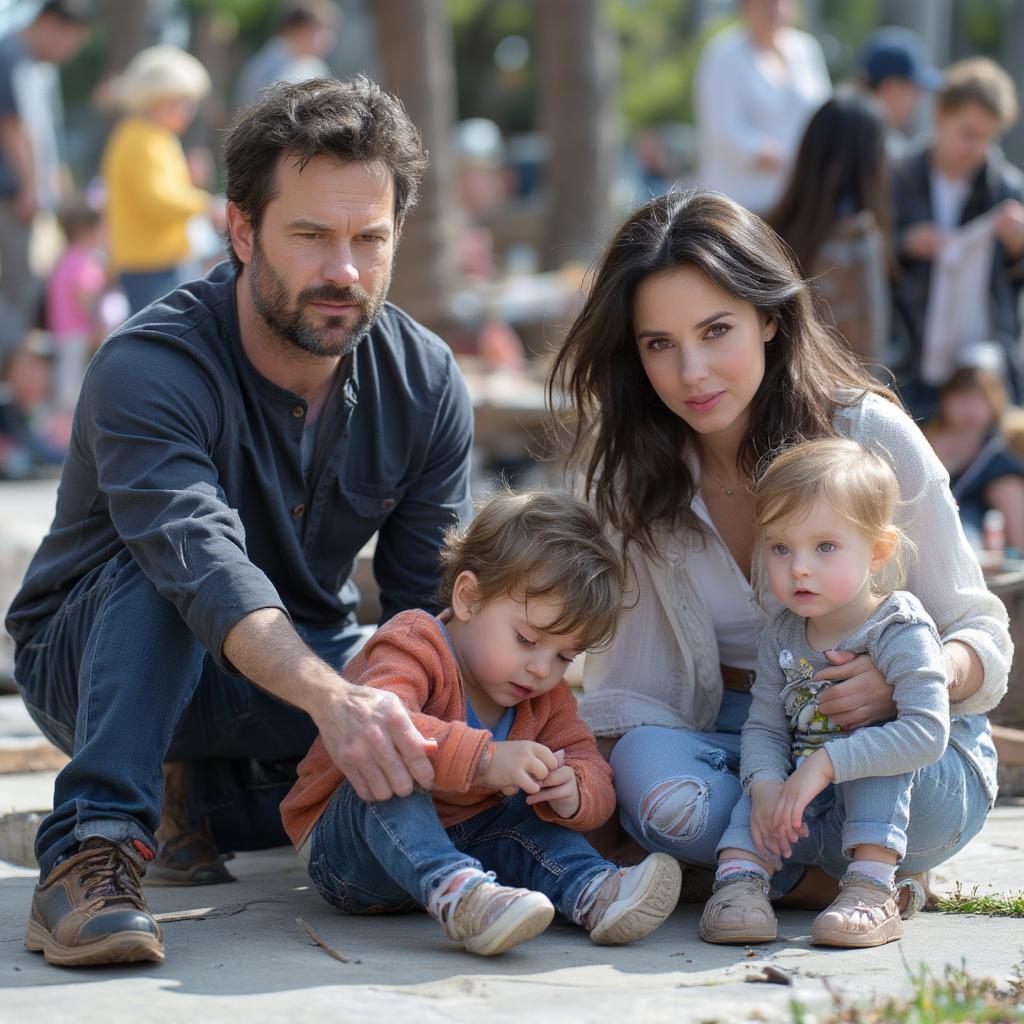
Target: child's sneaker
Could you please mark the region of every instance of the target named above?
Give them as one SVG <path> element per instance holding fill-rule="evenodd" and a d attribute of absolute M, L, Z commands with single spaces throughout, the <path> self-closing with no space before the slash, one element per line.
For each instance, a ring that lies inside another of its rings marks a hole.
<path fill-rule="evenodd" d="M 496 955 L 538 935 L 548 927 L 554 917 L 554 906 L 544 894 L 526 889 L 508 887 L 498 884 L 493 873 L 474 872 L 452 891 L 443 893 L 432 899 L 428 910 L 442 925 L 449 938 L 463 943 L 466 951 L 484 956 Z"/>
<path fill-rule="evenodd" d="M 903 929 L 894 889 L 856 872 L 848 872 L 840 882 L 840 892 L 832 904 L 818 915 L 812 926 L 812 942 L 817 945 L 850 948 L 878 946 L 902 938 Z"/>
<path fill-rule="evenodd" d="M 768 942 L 776 939 L 778 931 L 777 919 L 768 898 L 769 884 L 768 879 L 755 874 L 740 874 L 716 884 L 713 895 L 706 904 L 700 920 L 699 933 L 704 941 L 717 944 L 746 944 Z"/>
<path fill-rule="evenodd" d="M 601 883 L 592 904 L 583 916 L 582 926 L 588 930 L 592 941 L 600 945 L 621 945 L 643 938 L 660 926 L 676 907 L 681 889 L 682 873 L 679 862 L 667 854 L 653 853 L 636 866 L 610 872 Z"/>

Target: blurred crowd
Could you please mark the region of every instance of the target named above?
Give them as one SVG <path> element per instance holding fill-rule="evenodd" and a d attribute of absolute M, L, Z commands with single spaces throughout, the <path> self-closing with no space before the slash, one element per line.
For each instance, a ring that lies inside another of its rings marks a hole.
<path fill-rule="evenodd" d="M 666 135 L 642 130 L 631 143 L 632 198 L 692 183 L 719 189 L 762 215 L 789 244 L 823 316 L 863 360 L 896 385 L 951 477 L 966 531 L 979 547 L 1024 552 L 1024 383 L 1020 300 L 1024 274 L 1024 176 L 1004 155 L 998 143 L 1019 117 L 1015 83 L 996 62 L 980 57 L 934 68 L 922 40 L 906 28 L 880 28 L 865 42 L 851 80 L 833 84 L 818 40 L 793 26 L 788 0 L 738 0 L 738 18 L 706 44 L 695 75 L 694 173 L 674 171 Z M 90 30 L 90 15 L 82 0 L 46 0 L 30 22 L 0 40 L 0 479 L 54 473 L 69 440 L 71 412 L 91 353 L 120 321 L 221 258 L 224 209 L 209 154 L 187 152 L 181 142 L 212 84 L 197 58 L 172 45 L 140 51 L 103 94 L 119 114 L 92 180 L 80 193 L 66 188 L 52 113 L 58 66 L 75 56 Z M 456 317 L 475 324 L 470 339 L 452 339 L 491 367 L 519 370 L 536 348 L 528 326 L 554 311 L 567 315 L 566 296 L 577 294 L 585 267 L 541 276 L 523 215 L 543 162 L 544 140 L 535 136 L 505 139 L 495 123 L 475 118 L 459 124 L 454 141 L 458 164 L 460 289 L 455 294 Z M 335 5 L 324 0 L 296 0 L 281 7 L 274 36 L 248 61 L 235 82 L 235 109 L 246 106 L 275 80 L 295 81 L 332 73 L 325 60 L 339 28 Z M 32 224 L 49 212 L 60 225 L 60 249 L 44 279 L 34 276 L 29 251 Z"/>

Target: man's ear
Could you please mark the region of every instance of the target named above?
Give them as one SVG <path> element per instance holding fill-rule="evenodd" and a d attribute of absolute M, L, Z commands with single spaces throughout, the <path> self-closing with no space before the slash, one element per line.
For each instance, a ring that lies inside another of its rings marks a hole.
<path fill-rule="evenodd" d="M 234 201 L 227 203 L 226 213 L 227 232 L 236 255 L 243 264 L 248 264 L 251 259 L 255 241 L 255 235 L 250 222 L 244 215 Z"/>
<path fill-rule="evenodd" d="M 452 589 L 452 599 L 451 603 L 454 616 L 461 621 L 468 621 L 480 608 L 480 591 L 478 579 L 472 571 L 465 570 L 457 576 Z"/>

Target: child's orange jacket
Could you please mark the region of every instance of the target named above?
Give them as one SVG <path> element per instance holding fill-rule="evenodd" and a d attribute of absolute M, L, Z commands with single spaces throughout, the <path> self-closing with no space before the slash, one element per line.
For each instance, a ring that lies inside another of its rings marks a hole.
<path fill-rule="evenodd" d="M 438 750 L 431 758 L 436 774 L 433 796 L 439 817 L 445 828 L 460 823 L 496 804 L 502 796 L 493 787 L 473 786 L 481 757 L 492 736 L 485 730 L 471 728 L 466 722 L 466 698 L 458 666 L 438 621 L 424 611 L 405 611 L 377 630 L 360 653 L 345 667 L 344 675 L 349 681 L 395 692 L 411 714 L 413 722 L 425 738 L 437 740 Z M 565 763 L 574 769 L 580 791 L 580 807 L 575 817 L 561 818 L 546 804 L 533 805 L 538 817 L 584 833 L 601 825 L 612 815 L 615 803 L 611 769 L 598 752 L 593 738 L 577 714 L 575 698 L 563 679 L 549 692 L 518 704 L 508 740 L 531 740 L 565 753 Z M 280 806 L 284 827 L 297 848 L 302 846 L 344 778 L 318 737 L 298 768 L 298 780 Z"/>

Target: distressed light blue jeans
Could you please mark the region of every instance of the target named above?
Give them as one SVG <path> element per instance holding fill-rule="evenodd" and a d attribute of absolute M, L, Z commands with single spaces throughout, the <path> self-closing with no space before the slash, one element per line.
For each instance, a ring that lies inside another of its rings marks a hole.
<path fill-rule="evenodd" d="M 742 792 L 739 780 L 740 732 L 749 710 L 750 695 L 725 690 L 714 733 L 649 726 L 634 729 L 620 738 L 611 755 L 621 823 L 634 840 L 646 850 L 669 853 L 683 862 L 711 868 L 716 864 L 716 853 Z M 934 867 L 958 852 L 982 827 L 992 803 L 978 774 L 952 743 L 941 759 L 915 774 L 906 833 L 906 853 L 900 870 L 914 874 Z M 837 879 L 843 875 L 849 860 L 844 852 L 843 835 L 846 811 L 841 799 L 829 798 L 827 790 L 816 807 L 820 811 L 810 835 L 794 847 L 793 856 L 774 877 L 773 885 L 782 894 L 798 883 L 806 865 L 817 865 Z"/>

